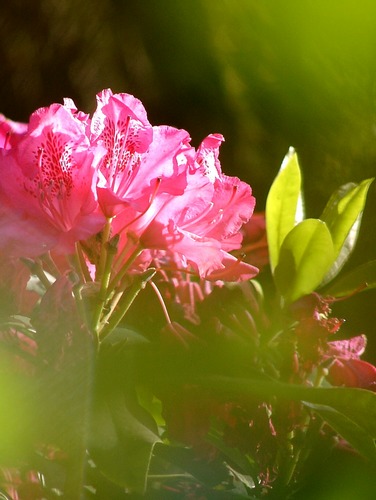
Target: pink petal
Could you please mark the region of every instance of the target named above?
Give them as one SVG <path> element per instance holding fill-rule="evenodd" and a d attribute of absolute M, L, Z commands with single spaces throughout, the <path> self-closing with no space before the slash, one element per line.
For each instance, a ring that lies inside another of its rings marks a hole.
<path fill-rule="evenodd" d="M 328 379 L 332 385 L 364 388 L 376 391 L 376 367 L 369 363 L 358 359 L 336 359 L 331 367 L 329 371 Z"/>
<path fill-rule="evenodd" d="M 329 350 L 330 348 L 329 355 L 341 357 L 343 359 L 358 359 L 364 352 L 367 344 L 367 340 L 365 335 L 360 335 L 355 337 L 348 339 L 330 342 L 328 344 Z"/>

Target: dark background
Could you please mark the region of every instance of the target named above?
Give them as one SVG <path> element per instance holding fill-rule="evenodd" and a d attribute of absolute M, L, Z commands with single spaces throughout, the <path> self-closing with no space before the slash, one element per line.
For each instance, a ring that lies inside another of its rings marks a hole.
<path fill-rule="evenodd" d="M 267 192 L 283 158 L 290 145 L 297 149 L 304 174 L 304 186 L 308 216 L 318 217 L 331 193 L 341 184 L 374 176 L 376 172 L 376 5 L 374 0 L 294 0 L 290 1 L 268 0 L 11 0 L 0 4 L 0 111 L 13 120 L 25 121 L 36 108 L 71 97 L 82 110 L 92 112 L 95 108 L 95 93 L 109 86 L 115 92 L 129 92 L 140 98 L 145 106 L 152 124 L 169 124 L 189 130 L 195 146 L 210 132 L 221 132 L 227 140 L 221 150 L 222 167 L 226 173 L 238 176 L 252 184 L 259 211 L 264 209 Z M 336 306 L 336 312 L 347 317 L 346 333 L 366 333 L 369 338 L 368 358 L 375 360 L 376 346 L 376 294 L 371 291 Z M 372 184 L 358 245 L 346 268 L 376 258 L 376 233 L 374 215 L 376 207 L 376 184 Z"/>

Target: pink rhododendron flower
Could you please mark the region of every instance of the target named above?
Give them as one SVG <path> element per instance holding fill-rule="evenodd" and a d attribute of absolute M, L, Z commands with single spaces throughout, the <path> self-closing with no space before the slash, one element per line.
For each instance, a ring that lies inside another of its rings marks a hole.
<path fill-rule="evenodd" d="M 113 219 L 111 233 L 120 235 L 119 250 L 128 246 L 129 239 L 145 251 L 141 259 L 146 267 L 162 251 L 175 262 L 179 261 L 179 268 L 191 271 L 206 279 L 234 281 L 251 278 L 257 274 L 258 269 L 228 253 L 240 248 L 242 237 L 240 229 L 251 217 L 255 203 L 250 186 L 236 178 L 223 175 L 218 157 L 222 136 L 215 134 L 208 136 L 195 153 L 188 132 L 165 126 L 151 127 L 141 101 L 128 94 L 114 94 L 108 88 L 97 95 L 97 108 L 91 121 L 87 114 L 77 110 L 72 100 L 65 98 L 64 105 L 54 104 L 33 113 L 27 128 L 10 124 L 6 126 L 19 134 L 16 147 L 0 151 L 0 201 L 2 205 L 0 220 L 5 237 L 1 247 L 13 255 L 36 256 L 52 249 L 56 252 L 72 252 L 75 241 L 86 240 L 101 230 L 106 218 Z M 29 226 L 32 233 L 25 247 L 21 245 L 21 235 L 25 236 L 25 226 Z"/>
<path fill-rule="evenodd" d="M 171 195 L 181 194 L 186 185 L 184 169 L 179 165 L 178 155 L 183 150 L 191 149 L 189 145 L 189 136 L 187 132 L 169 127 L 152 127 L 148 121 L 145 109 L 139 100 L 128 94 L 114 94 L 108 89 L 98 94 L 97 99 L 98 104 L 91 123 L 91 142 L 105 146 L 106 154 L 99 164 L 98 181 L 98 198 L 103 211 L 107 217 L 111 217 L 127 208 L 127 214 L 124 214 L 128 222 L 147 210 L 152 202 L 155 207 L 155 197 L 167 192 Z M 122 225 L 126 223 L 123 217 Z"/>
<path fill-rule="evenodd" d="M 159 209 L 140 238 L 143 247 L 151 249 L 165 249 L 176 254 L 181 256 L 181 267 L 185 268 L 188 263 L 203 278 L 207 279 L 237 281 L 239 279 L 248 279 L 257 275 L 258 269 L 237 259 L 227 252 L 240 248 L 241 240 L 240 228 L 252 215 L 255 203 L 250 186 L 236 178 L 222 174 L 218 158 L 219 146 L 223 139 L 221 135 L 211 135 L 205 139 L 199 148 L 187 172 L 187 186 L 182 195 L 172 197 Z"/>
<path fill-rule="evenodd" d="M 85 132 L 85 123 L 82 114 L 76 117 L 73 108 L 54 104 L 47 108 L 41 108 L 31 115 L 27 132 L 18 142 L 16 148 L 0 151 L 0 203 L 15 214 L 12 222 L 4 221 L 4 214 L 0 222 L 12 238 L 19 232 L 21 236 L 25 220 L 39 237 L 37 241 L 27 241 L 23 235 L 22 255 L 31 256 L 43 253 L 52 247 L 61 248 L 62 251 L 73 251 L 73 242 L 86 238 L 100 230 L 106 219 L 98 212 L 94 186 L 95 180 L 95 167 L 105 153 L 101 148 L 91 146 Z M 6 238 L 2 243 L 3 247 L 8 245 Z"/>
<path fill-rule="evenodd" d="M 45 252 L 56 244 L 57 238 L 57 232 L 48 226 L 49 232 L 46 231 L 46 225 L 44 221 L 19 210 L 11 204 L 10 200 L 5 199 L 1 190 L 1 180 L 0 183 L 0 250 L 5 255 L 16 257 L 35 257 Z"/>

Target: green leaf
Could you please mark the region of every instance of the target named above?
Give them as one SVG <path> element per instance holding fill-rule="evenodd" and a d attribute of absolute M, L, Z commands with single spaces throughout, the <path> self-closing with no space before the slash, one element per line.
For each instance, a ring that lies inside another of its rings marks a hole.
<path fill-rule="evenodd" d="M 247 379 L 243 378 L 233 378 L 220 376 L 200 377 L 199 382 L 202 387 L 209 388 L 214 392 L 217 391 L 222 397 L 229 396 L 251 394 L 261 398 L 264 400 L 274 396 L 289 400 L 300 401 L 329 406 L 347 417 L 369 434 L 373 440 L 376 438 L 376 393 L 364 389 L 339 387 L 317 388 L 305 387 L 291 384 L 287 384 L 264 378 Z"/>
<path fill-rule="evenodd" d="M 279 172 L 274 181 L 269 192 L 266 204 L 266 223 L 271 267 L 273 271 L 278 264 L 279 252 L 282 244 L 285 237 L 295 225 L 303 219 L 303 207 L 301 191 L 301 174 L 296 153 L 292 147 L 285 157 Z"/>
<path fill-rule="evenodd" d="M 329 272 L 324 278 L 323 285 L 332 280 L 339 272 L 350 256 L 355 246 L 359 233 L 362 215 L 369 187 L 374 179 L 368 179 L 359 184 L 349 183 L 340 187 L 331 197 L 320 218 L 326 223 L 332 236 L 335 255 L 335 261 Z"/>
<path fill-rule="evenodd" d="M 137 493 L 144 493 L 146 486 L 147 476 L 154 445 L 161 441 L 157 434 L 150 429 L 142 420 L 139 413 L 140 409 L 135 413 L 133 405 L 128 405 L 123 393 L 118 390 L 112 392 L 105 397 L 100 397 L 95 400 L 93 407 L 93 413 L 90 437 L 90 452 L 99 470 L 110 480 Z"/>
<path fill-rule="evenodd" d="M 373 260 L 354 269 L 350 272 L 337 280 L 335 283 L 330 285 L 330 287 L 325 289 L 325 294 L 337 297 L 347 296 L 360 291 L 372 289 L 376 287 L 376 260 Z"/>
<path fill-rule="evenodd" d="M 364 456 L 372 462 L 376 462 L 376 447 L 373 439 L 367 431 L 347 416 L 329 406 L 304 402 L 304 404 L 316 413 L 350 444 Z"/>
<path fill-rule="evenodd" d="M 212 394 L 224 400 L 237 397 L 242 398 L 251 396 L 267 402 L 272 398 L 276 398 L 289 401 L 296 401 L 306 405 L 320 405 L 315 407 L 316 412 L 320 410 L 320 406 L 327 407 L 325 416 L 323 407 L 321 417 L 347 440 L 360 452 L 373 459 L 373 448 L 376 437 L 376 393 L 360 388 L 335 387 L 315 388 L 283 383 L 260 375 L 254 378 L 242 378 L 219 376 L 211 376 L 197 377 L 189 382 L 197 384 L 202 388 L 210 390 Z M 173 383 L 177 383 L 176 379 Z"/>
<path fill-rule="evenodd" d="M 287 302 L 292 302 L 304 295 L 311 293 L 321 282 L 334 260 L 334 255 L 332 239 L 326 224 L 319 220 L 315 219 L 307 219 L 295 226 L 286 237 L 281 248 L 279 262 L 275 270 L 275 281 L 278 289 Z"/>
<path fill-rule="evenodd" d="M 94 386 L 92 408 L 92 416 L 89 437 L 89 448 L 90 454 L 101 473 L 111 481 L 136 493 L 141 493 L 145 491 L 148 472 L 151 458 L 155 444 L 161 441 L 159 437 L 156 422 L 147 410 L 140 405 L 136 389 L 137 381 L 139 377 L 140 360 L 150 348 L 149 343 L 140 335 L 136 332 L 127 328 L 118 328 L 101 343 L 95 373 L 96 377 Z"/>
<path fill-rule="evenodd" d="M 113 349 L 116 348 L 119 350 L 126 348 L 142 347 L 146 344 L 151 343 L 148 339 L 141 334 L 129 328 L 125 327 L 117 327 L 101 342 L 101 348 L 103 352 L 106 349 L 113 350 L 110 352 L 114 352 Z"/>
<path fill-rule="evenodd" d="M 156 445 L 155 450 L 156 465 L 158 466 L 158 459 L 173 465 L 173 470 L 179 473 L 179 469 L 186 472 L 192 477 L 196 478 L 199 482 L 209 487 L 215 487 L 224 483 L 229 479 L 228 469 L 222 460 L 216 460 L 208 461 L 207 459 L 198 457 L 196 452 L 191 448 L 172 445 L 167 445 L 163 443 Z"/>
<path fill-rule="evenodd" d="M 251 472 L 254 472 L 251 467 L 255 465 L 255 460 L 247 454 L 232 446 L 225 442 L 223 438 L 223 432 L 222 432 L 212 424 L 212 425 L 205 439 L 208 442 L 220 450 L 224 457 L 226 457 L 227 462 L 229 462 L 236 466 L 238 470 L 242 471 L 246 476 L 250 477 Z M 253 485 L 246 485 L 250 487 L 254 487 L 254 483 Z"/>

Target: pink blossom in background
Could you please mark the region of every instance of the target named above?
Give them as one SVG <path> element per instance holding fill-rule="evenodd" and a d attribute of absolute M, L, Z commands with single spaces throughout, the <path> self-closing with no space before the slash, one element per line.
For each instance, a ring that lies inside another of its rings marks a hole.
<path fill-rule="evenodd" d="M 328 297 L 323 297 L 316 293 L 313 293 L 300 299 L 291 306 L 298 321 L 296 328 L 298 352 L 305 369 L 310 369 L 320 364 L 328 369 L 328 381 L 333 385 L 366 388 L 372 390 L 376 390 L 376 367 L 369 363 L 360 359 L 365 350 L 367 340 L 365 335 L 359 335 L 349 339 L 330 341 L 330 337 L 338 332 L 344 321 L 334 317 L 330 317 L 331 310 L 330 305 L 335 299 Z"/>
<path fill-rule="evenodd" d="M 40 235 L 39 243 L 35 241 L 29 242 L 23 237 L 23 255 L 31 256 L 43 253 L 53 247 L 59 248 L 64 252 L 72 252 L 75 241 L 86 238 L 98 232 L 102 227 L 105 220 L 102 214 L 98 211 L 95 190 L 95 168 L 104 153 L 101 148 L 91 146 L 85 133 L 85 123 L 80 114 L 77 118 L 72 108 L 53 103 L 50 107 L 37 110 L 31 116 L 27 132 L 18 142 L 15 148 L 0 151 L 0 203 L 14 213 L 15 224 L 12 232 L 12 223 L 0 221 L 5 227 L 5 231 L 14 234 L 21 229 L 25 222 L 30 225 L 31 232 L 35 226 L 35 233 Z"/>
<path fill-rule="evenodd" d="M 365 350 L 367 341 L 365 335 L 360 335 L 349 339 L 336 341 L 328 343 L 329 349 L 327 355 L 329 359 L 333 358 L 332 364 L 330 365 L 328 379 L 334 385 L 365 388 L 371 390 L 376 391 L 376 367 L 370 363 L 359 359 Z"/>

